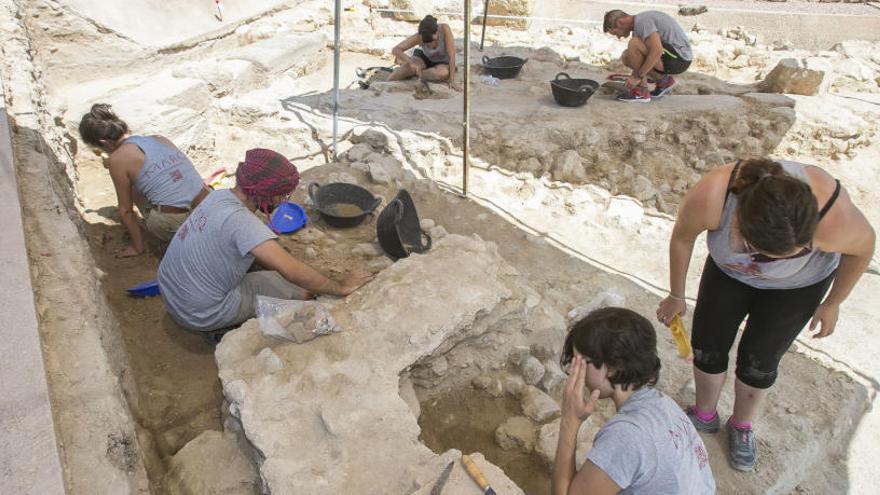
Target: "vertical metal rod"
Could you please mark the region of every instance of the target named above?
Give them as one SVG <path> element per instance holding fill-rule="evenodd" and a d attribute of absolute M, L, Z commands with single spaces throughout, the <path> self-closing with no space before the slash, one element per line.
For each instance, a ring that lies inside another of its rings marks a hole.
<path fill-rule="evenodd" d="M 338 158 L 337 148 L 338 130 L 338 111 L 339 89 L 340 55 L 341 8 L 341 0 L 335 0 L 334 35 L 334 62 L 333 85 L 333 103 L 332 136 L 333 158 L 335 162 Z"/>
<path fill-rule="evenodd" d="M 486 30 L 487 16 L 488 14 L 489 0 L 485 0 L 484 4 L 484 8 L 482 26 L 482 31 L 480 45 L 480 50 L 482 53 L 484 46 L 484 42 Z"/>
<path fill-rule="evenodd" d="M 469 165 L 469 122 L 470 100 L 469 84 L 470 82 L 470 65 L 469 61 L 470 49 L 471 11 L 471 0 L 464 0 L 464 79 L 463 84 L 464 98 L 463 111 L 464 115 L 463 128 L 463 166 L 462 193 L 466 197 L 468 193 Z"/>

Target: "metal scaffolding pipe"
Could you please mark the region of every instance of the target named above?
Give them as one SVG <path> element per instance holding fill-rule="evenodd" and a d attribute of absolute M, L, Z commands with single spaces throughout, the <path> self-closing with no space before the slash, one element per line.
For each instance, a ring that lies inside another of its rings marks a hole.
<path fill-rule="evenodd" d="M 469 82 L 470 84 L 470 65 L 469 61 L 470 49 L 471 13 L 471 4 L 470 0 L 464 0 L 464 76 L 463 86 L 464 96 L 463 111 L 464 115 L 463 124 L 463 165 L 462 194 L 467 198 L 468 190 L 469 168 L 469 123 L 470 101 Z"/>
<path fill-rule="evenodd" d="M 335 162 L 338 158 L 337 147 L 338 133 L 338 118 L 339 84 L 340 60 L 341 5 L 341 0 L 335 0 L 334 29 L 334 45 L 333 100 L 332 129 L 332 137 L 333 159 Z"/>

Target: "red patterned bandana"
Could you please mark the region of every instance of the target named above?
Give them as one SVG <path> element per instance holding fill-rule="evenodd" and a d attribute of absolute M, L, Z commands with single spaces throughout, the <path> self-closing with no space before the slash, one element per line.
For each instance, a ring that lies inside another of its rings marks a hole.
<path fill-rule="evenodd" d="M 267 214 L 273 197 L 288 195 L 295 189 L 299 182 L 299 173 L 295 166 L 277 152 L 266 149 L 251 149 L 246 152 L 245 160 L 239 163 L 236 173 L 237 184 L 244 194 L 254 202 L 260 210 Z"/>

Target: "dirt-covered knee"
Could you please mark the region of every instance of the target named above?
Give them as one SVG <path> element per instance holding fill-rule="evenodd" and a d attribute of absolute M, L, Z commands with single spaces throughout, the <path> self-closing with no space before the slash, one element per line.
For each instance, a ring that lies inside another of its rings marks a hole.
<path fill-rule="evenodd" d="M 701 371 L 711 374 L 717 374 L 725 372 L 728 366 L 728 357 L 727 353 L 716 351 L 705 351 L 695 348 L 693 349 L 694 361 L 694 365 Z"/>

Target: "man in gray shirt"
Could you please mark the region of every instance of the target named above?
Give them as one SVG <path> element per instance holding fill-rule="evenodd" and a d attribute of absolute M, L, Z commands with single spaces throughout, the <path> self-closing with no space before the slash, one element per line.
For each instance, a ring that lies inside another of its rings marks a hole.
<path fill-rule="evenodd" d="M 625 38 L 632 35 L 627 48 L 623 53 L 621 59 L 626 66 L 633 70 L 626 82 L 627 91 L 619 96 L 618 100 L 628 102 L 650 102 L 652 97 L 659 98 L 668 93 L 676 83 L 672 75 L 682 73 L 688 69 L 693 58 L 692 52 L 688 38 L 681 26 L 670 16 L 658 11 L 646 11 L 632 16 L 620 10 L 613 10 L 605 13 L 603 30 L 620 38 Z M 647 82 L 655 82 L 655 89 L 649 92 Z"/>
<path fill-rule="evenodd" d="M 297 170 L 286 158 L 271 150 L 251 149 L 236 171 L 236 188 L 214 191 L 207 196 L 178 230 L 159 266 L 158 279 L 162 298 L 171 317 L 180 325 L 189 329 L 209 332 L 229 328 L 255 316 L 254 301 L 256 294 L 284 299 L 308 299 L 314 294 L 347 295 L 371 279 L 369 274 L 356 272 L 340 283 L 328 278 L 291 256 L 276 240 L 276 236 L 254 213 L 258 208 L 267 214 L 293 191 L 300 179 Z M 269 270 L 247 273 L 255 259 Z"/>
<path fill-rule="evenodd" d="M 660 363 L 656 350 L 656 336 L 653 325 L 645 318 L 625 308 L 607 307 L 592 312 L 572 326 L 564 343 L 561 360 L 563 366 L 571 365 L 563 394 L 562 417 L 553 474 L 553 495 L 672 494 L 692 495 L 713 494 L 716 488 L 705 446 L 690 420 L 676 403 L 653 387 L 659 378 Z M 579 428 L 595 409 L 598 401 L 606 397 L 614 402 L 617 412 L 596 434 L 592 447 L 580 471 L 575 468 L 575 453 Z M 584 387 L 592 392 L 585 398 Z"/>

